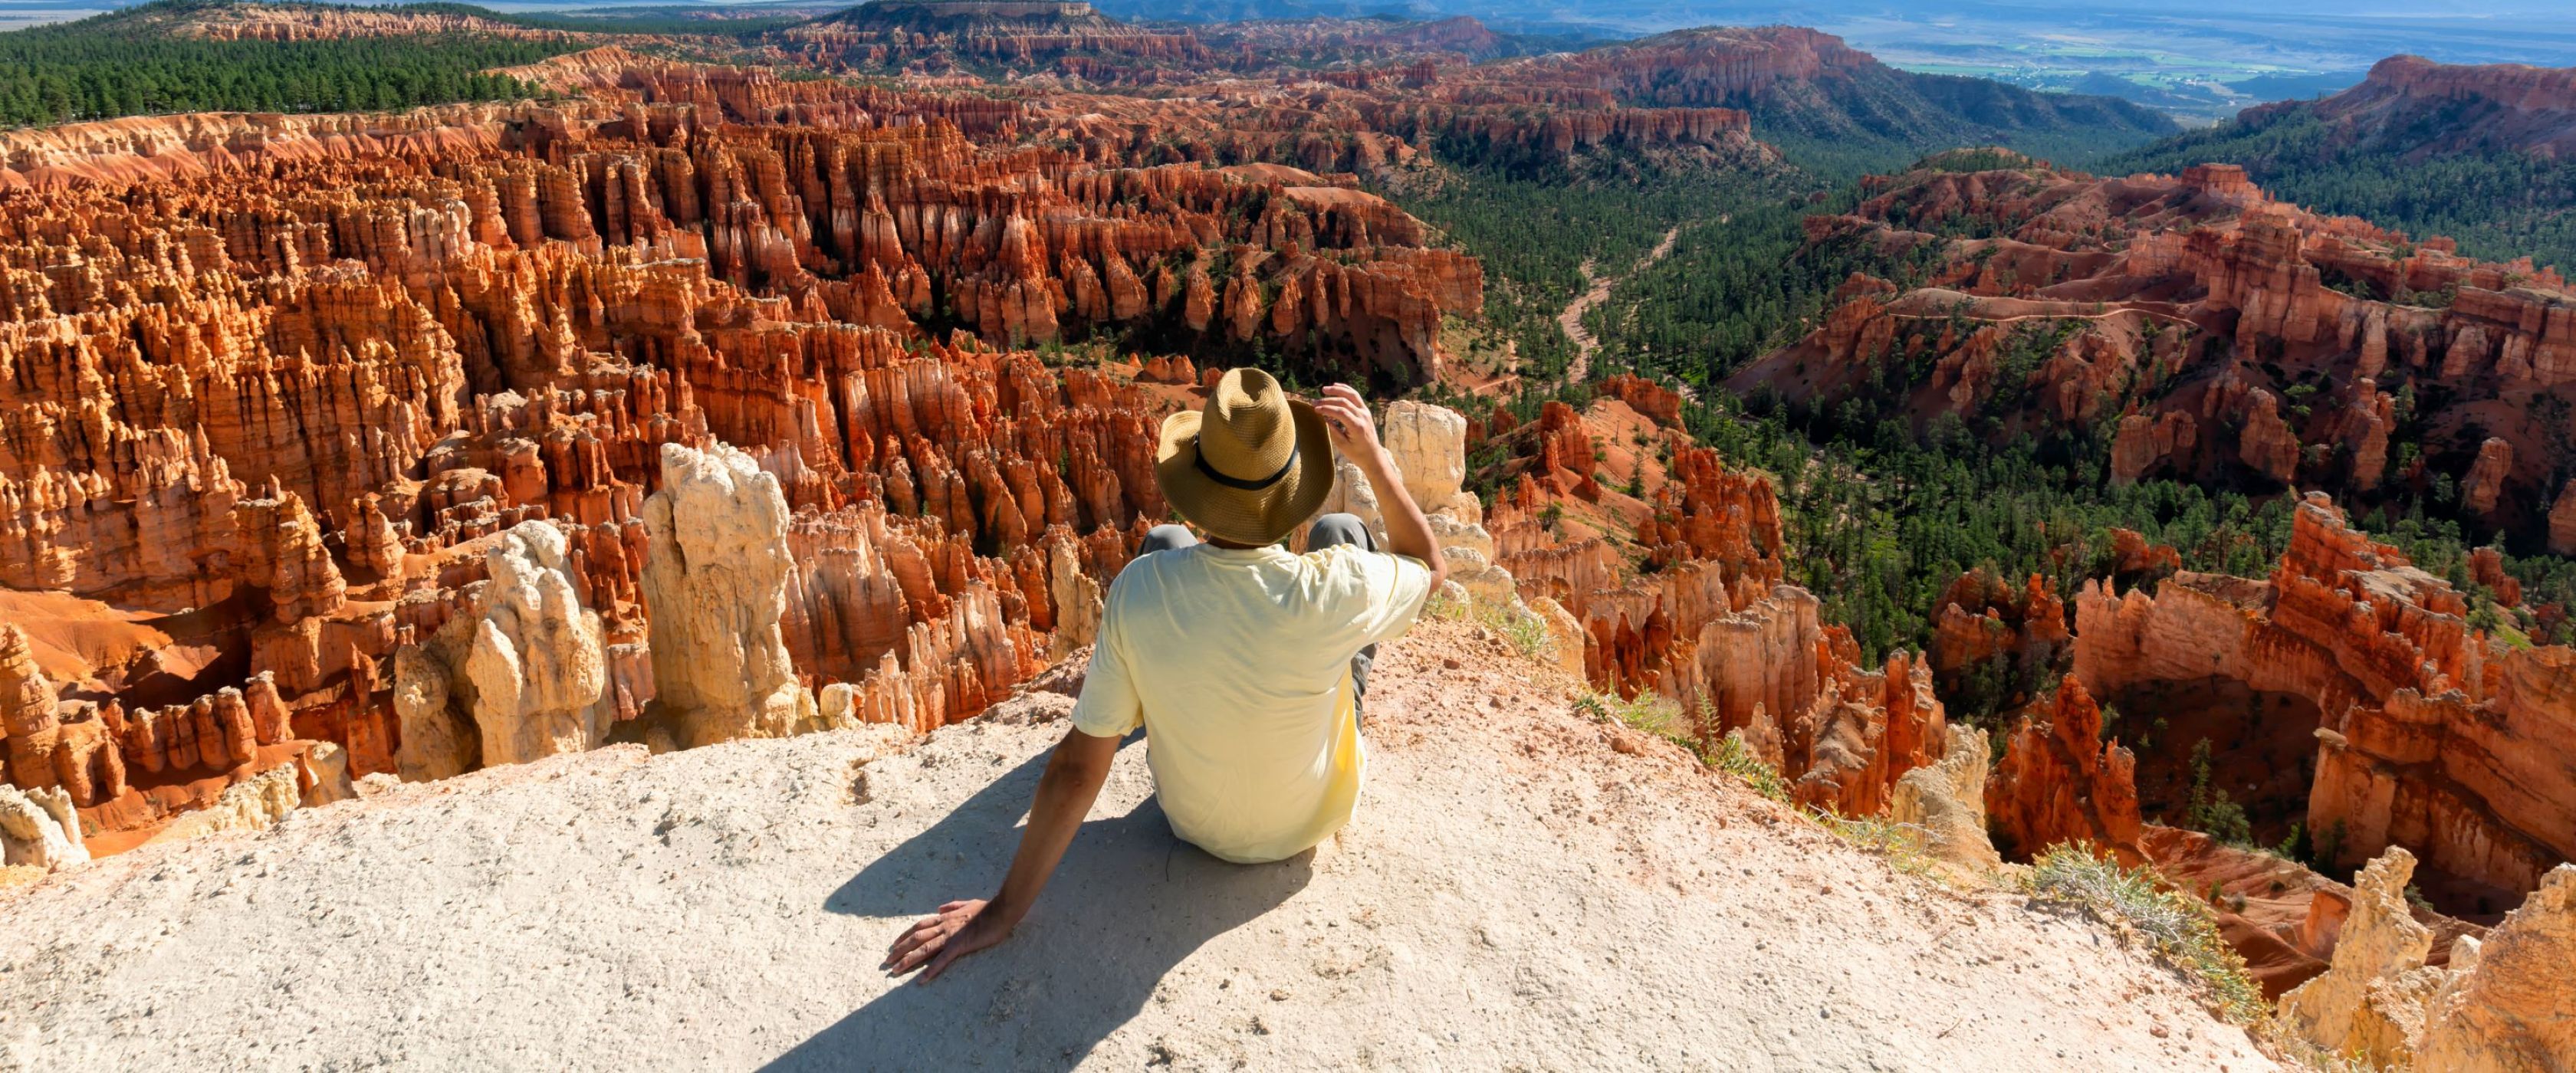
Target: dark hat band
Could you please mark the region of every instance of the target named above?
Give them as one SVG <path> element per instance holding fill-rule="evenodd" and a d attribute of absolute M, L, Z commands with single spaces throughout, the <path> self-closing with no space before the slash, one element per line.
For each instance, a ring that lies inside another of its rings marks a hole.
<path fill-rule="evenodd" d="M 1286 476 L 1299 462 L 1300 449 L 1293 446 L 1289 458 L 1279 469 L 1266 477 L 1256 480 L 1248 480 L 1220 472 L 1209 464 L 1203 451 L 1198 449 L 1198 437 L 1193 437 L 1193 462 L 1197 470 L 1210 479 L 1224 486 L 1247 491 L 1260 491 L 1273 485 Z"/>

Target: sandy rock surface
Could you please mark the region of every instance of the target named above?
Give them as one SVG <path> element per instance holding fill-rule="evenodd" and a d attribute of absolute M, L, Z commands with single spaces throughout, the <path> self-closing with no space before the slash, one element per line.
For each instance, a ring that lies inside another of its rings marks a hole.
<path fill-rule="evenodd" d="M 2272 1069 L 2243 1033 L 2204 1014 L 2177 978 L 2081 915 L 1902 875 L 1655 741 L 1571 714 L 1562 685 L 1459 624 L 1432 623 L 1388 647 L 1371 700 L 1372 777 L 1357 825 L 1315 853 L 1264 867 L 1227 866 L 1173 839 L 1152 800 L 1142 741 L 1130 744 L 1052 888 L 1015 938 L 925 987 L 899 986 L 874 968 L 902 923 L 948 899 L 990 893 L 1060 721 L 1064 698 L 1039 694 L 896 755 L 889 733 L 847 732 L 728 744 L 653 758 L 619 745 L 295 812 L 269 831 L 148 847 L 0 895 L 0 1069 L 700 1068 L 863 1069 L 1247 1068 L 2099 1070 Z"/>

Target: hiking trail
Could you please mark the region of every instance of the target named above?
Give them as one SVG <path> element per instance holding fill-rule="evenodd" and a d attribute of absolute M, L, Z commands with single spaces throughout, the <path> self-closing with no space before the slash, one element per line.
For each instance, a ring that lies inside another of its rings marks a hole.
<path fill-rule="evenodd" d="M 1598 346 L 1597 339 L 1582 325 L 1582 319 L 1591 307 L 1605 300 L 1617 284 L 1649 268 L 1669 253 L 1675 244 L 1681 225 L 1676 225 L 1665 234 L 1656 247 L 1637 261 L 1625 272 L 1615 276 L 1597 274 L 1594 261 L 1588 259 L 1579 267 L 1590 286 L 1570 302 L 1557 318 L 1562 330 L 1576 345 L 1576 355 L 1568 366 L 1565 383 L 1582 383 L 1588 376 L 1590 361 Z"/>

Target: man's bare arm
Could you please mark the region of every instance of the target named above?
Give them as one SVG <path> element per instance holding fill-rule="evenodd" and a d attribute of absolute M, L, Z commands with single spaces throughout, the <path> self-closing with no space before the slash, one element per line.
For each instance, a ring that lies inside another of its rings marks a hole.
<path fill-rule="evenodd" d="M 1418 559 L 1431 571 L 1429 587 L 1436 592 L 1446 575 L 1445 563 L 1422 510 L 1412 499 L 1392 458 L 1378 439 L 1371 411 L 1357 391 L 1346 384 L 1329 385 L 1314 407 L 1327 421 L 1334 447 L 1361 470 L 1376 493 L 1390 552 Z"/>
<path fill-rule="evenodd" d="M 989 900 L 963 900 L 940 905 L 937 914 L 918 921 L 896 941 L 881 967 L 897 975 L 928 965 L 917 982 L 926 983 L 940 974 L 955 959 L 993 946 L 1007 938 L 1038 897 L 1096 799 L 1118 750 L 1119 738 L 1090 736 L 1075 728 L 1055 747 L 1040 782 L 1012 866 L 999 892 Z"/>

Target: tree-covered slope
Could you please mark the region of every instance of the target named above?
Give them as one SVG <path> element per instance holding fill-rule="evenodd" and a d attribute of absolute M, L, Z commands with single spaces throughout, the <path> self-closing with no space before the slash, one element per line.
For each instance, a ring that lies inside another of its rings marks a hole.
<path fill-rule="evenodd" d="M 2318 101 L 2288 102 L 2250 110 L 2231 123 L 2176 136 L 2105 163 L 2102 170 L 2175 172 L 2206 161 L 2240 164 L 2272 195 L 2319 211 L 2359 216 L 2420 238 L 2439 234 L 2455 238 L 2466 256 L 2502 260 L 2528 255 L 2541 264 L 2576 270 L 2576 142 L 2576 69 L 2445 66 L 2402 56 L 2383 62 L 2363 84 Z"/>
<path fill-rule="evenodd" d="M 567 35 L 506 36 L 469 30 L 335 36 L 288 40 L 217 36 L 196 29 L 198 18 L 248 9 L 251 5 L 165 0 L 75 21 L 0 33 L 0 125 L 29 125 L 133 115 L 215 110 L 313 112 L 392 108 L 529 95 L 534 90 L 510 77 L 480 73 L 490 68 L 525 63 L 583 47 Z M 422 25 L 455 25 L 459 6 L 439 4 L 442 21 Z M 403 8 L 373 10 L 403 14 Z"/>

